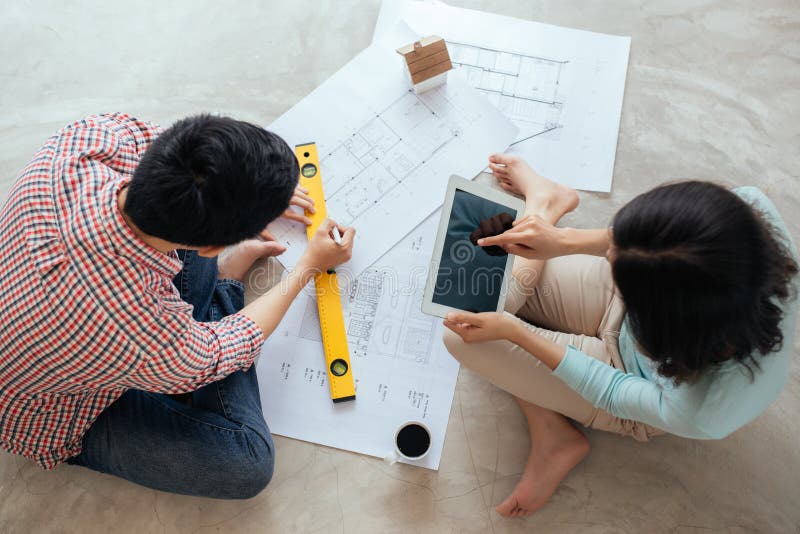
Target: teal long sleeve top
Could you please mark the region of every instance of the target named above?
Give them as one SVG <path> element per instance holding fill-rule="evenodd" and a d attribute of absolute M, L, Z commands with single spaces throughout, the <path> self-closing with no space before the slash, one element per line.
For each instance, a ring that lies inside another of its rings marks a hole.
<path fill-rule="evenodd" d="M 784 305 L 784 315 L 781 326 L 784 338 L 781 350 L 762 356 L 756 355 L 761 370 L 755 368 L 753 376 L 740 362 L 726 362 L 707 372 L 698 381 L 676 385 L 671 380 L 657 375 L 655 363 L 637 350 L 636 343 L 624 320 L 619 339 L 619 347 L 626 373 L 589 356 L 572 346 L 568 347 L 563 359 L 554 371 L 556 376 L 594 405 L 620 418 L 640 421 L 673 434 L 693 439 L 721 439 L 752 420 L 767 408 L 779 395 L 787 380 L 792 357 L 795 327 L 797 322 L 798 304 L 795 298 Z M 797 258 L 789 232 L 773 204 L 758 188 L 742 187 L 733 191 L 760 211 L 783 236 Z"/>

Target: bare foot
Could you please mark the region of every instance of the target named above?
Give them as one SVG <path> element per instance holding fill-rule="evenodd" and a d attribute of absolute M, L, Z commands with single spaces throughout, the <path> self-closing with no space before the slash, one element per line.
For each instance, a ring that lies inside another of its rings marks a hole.
<path fill-rule="evenodd" d="M 553 217 L 559 218 L 577 207 L 579 203 L 578 193 L 570 187 L 558 184 L 539 175 L 520 157 L 513 155 L 497 153 L 490 156 L 490 167 L 502 188 L 507 191 L 526 197 L 526 213 L 539 215 L 546 219 Z"/>
<path fill-rule="evenodd" d="M 584 435 L 570 424 L 562 415 L 537 407 L 537 420 L 531 429 L 532 438 L 531 451 L 522 477 L 513 491 L 496 509 L 498 513 L 506 517 L 528 516 L 544 506 L 568 473 L 588 454 L 590 446 Z M 523 405 L 523 410 L 530 415 Z"/>
<path fill-rule="evenodd" d="M 249 239 L 235 245 L 226 249 L 220 254 L 218 262 L 218 278 L 233 279 L 243 282 L 246 274 L 255 262 L 257 260 L 264 257 L 276 256 L 286 251 L 285 247 L 273 240 Z"/>

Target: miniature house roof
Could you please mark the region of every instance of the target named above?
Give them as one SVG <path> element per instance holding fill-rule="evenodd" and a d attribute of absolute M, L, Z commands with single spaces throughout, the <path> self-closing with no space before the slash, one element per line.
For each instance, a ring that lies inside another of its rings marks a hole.
<path fill-rule="evenodd" d="M 450 58 L 444 39 L 436 35 L 423 38 L 416 42 L 397 49 L 398 53 L 404 56 L 412 79 L 412 83 L 417 84 L 452 69 Z"/>

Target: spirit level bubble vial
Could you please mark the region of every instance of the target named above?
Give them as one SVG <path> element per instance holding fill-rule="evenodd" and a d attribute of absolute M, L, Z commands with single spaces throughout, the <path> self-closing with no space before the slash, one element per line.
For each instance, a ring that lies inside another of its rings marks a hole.
<path fill-rule="evenodd" d="M 316 275 L 314 279 L 323 345 L 331 397 L 334 403 L 354 400 L 356 395 L 349 354 L 337 275 L 334 270 Z M 314 201 L 315 213 L 305 212 L 312 222 L 307 228 L 307 234 L 310 239 L 327 217 L 316 143 L 296 145 L 295 150 L 300 170 L 300 185 L 309 191 L 309 195 Z"/>

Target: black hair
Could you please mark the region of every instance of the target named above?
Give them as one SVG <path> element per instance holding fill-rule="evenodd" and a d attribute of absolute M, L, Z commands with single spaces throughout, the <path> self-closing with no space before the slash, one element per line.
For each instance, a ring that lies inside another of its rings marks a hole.
<path fill-rule="evenodd" d="M 129 185 L 123 210 L 133 223 L 145 233 L 176 244 L 191 246 L 227 246 L 255 236 L 287 208 L 299 178 L 297 160 L 291 148 L 279 136 L 253 124 L 224 117 L 200 115 L 180 120 L 161 134 L 144 153 Z"/>
<path fill-rule="evenodd" d="M 679 383 L 695 381 L 707 370 L 724 361 L 737 360 L 751 371 L 760 367 L 753 353 L 767 354 L 780 349 L 784 338 L 779 324 L 784 314 L 779 303 L 793 297 L 792 278 L 799 270 L 787 243 L 762 215 L 732 191 L 709 182 L 687 181 L 658 187 L 633 199 L 616 214 L 613 221 L 613 247 L 611 257 L 613 276 L 626 307 L 629 325 L 642 351 L 657 363 L 658 373 Z"/>

